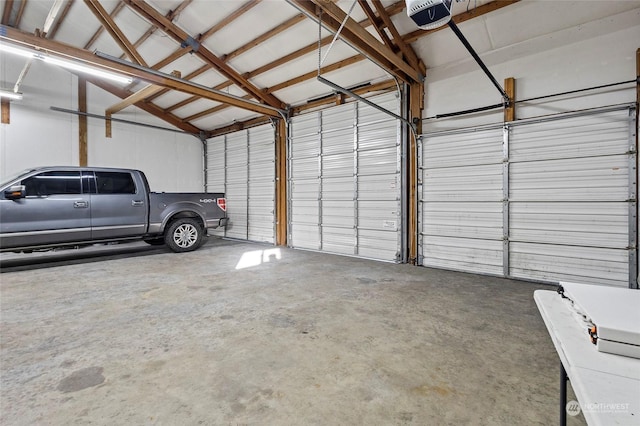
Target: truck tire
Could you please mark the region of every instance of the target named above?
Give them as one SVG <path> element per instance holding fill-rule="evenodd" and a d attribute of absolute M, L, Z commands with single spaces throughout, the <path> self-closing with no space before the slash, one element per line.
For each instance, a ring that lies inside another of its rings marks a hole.
<path fill-rule="evenodd" d="M 202 245 L 204 236 L 203 228 L 197 220 L 193 218 L 179 218 L 170 224 L 165 233 L 164 240 L 173 252 L 185 252 L 194 251 Z"/>

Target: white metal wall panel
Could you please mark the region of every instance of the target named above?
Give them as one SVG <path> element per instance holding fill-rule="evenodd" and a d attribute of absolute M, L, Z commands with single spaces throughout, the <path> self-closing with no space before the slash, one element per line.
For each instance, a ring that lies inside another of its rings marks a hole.
<path fill-rule="evenodd" d="M 220 136 L 207 141 L 206 148 L 206 152 L 207 156 L 206 161 L 206 192 L 226 192 L 225 158 L 225 136 Z M 224 228 L 215 228 L 217 229 L 207 231 L 212 235 L 224 236 L 225 230 Z"/>
<path fill-rule="evenodd" d="M 319 168 L 320 154 L 320 113 L 312 113 L 294 117 L 291 121 L 290 127 L 288 159 L 289 163 L 289 188 L 288 231 L 289 245 L 293 247 L 317 250 L 321 249 L 320 234 L 320 172 Z"/>
<path fill-rule="evenodd" d="M 355 224 L 355 192 L 354 135 L 356 104 L 352 103 L 332 108 L 321 112 L 321 130 L 320 134 L 321 154 L 320 158 L 322 182 L 321 201 L 321 247 L 323 251 L 341 254 L 352 255 L 357 254 L 357 248 Z"/>
<path fill-rule="evenodd" d="M 468 132 L 425 136 L 422 142 L 422 162 L 419 245 L 421 264 L 425 266 L 501 275 L 503 271 L 503 201 L 504 197 L 503 134 L 502 127 Z"/>
<path fill-rule="evenodd" d="M 395 261 L 398 255 L 401 228 L 400 217 L 400 162 L 399 125 L 394 118 L 362 103 L 350 103 L 318 112 L 294 117 L 290 126 L 289 165 L 290 204 L 289 215 L 289 242 L 291 246 L 335 253 Z M 398 114 L 399 103 L 394 93 L 372 98 L 373 102 Z"/>
<path fill-rule="evenodd" d="M 627 287 L 629 283 L 629 201 L 630 173 L 635 176 L 636 170 L 630 170 L 630 141 L 629 110 L 625 110 L 569 117 L 561 120 L 541 122 L 512 127 L 510 138 L 510 248 L 509 271 L 510 276 L 549 281 L 565 280 Z"/>
<path fill-rule="evenodd" d="M 207 143 L 207 190 L 225 192 L 227 201 L 227 213 L 229 217 L 229 223 L 226 229 L 212 231 L 213 234 L 234 238 L 273 243 L 275 239 L 275 135 L 273 126 L 265 125 L 211 139 Z"/>
<path fill-rule="evenodd" d="M 226 195 L 227 201 L 227 213 L 229 217 L 229 222 L 226 228 L 226 236 L 231 238 L 244 239 L 248 239 L 248 178 L 249 172 L 248 165 L 248 154 L 247 131 L 241 131 L 230 134 L 226 136 L 226 167 L 227 189 Z"/>
<path fill-rule="evenodd" d="M 275 137 L 274 128 L 270 125 L 266 125 L 249 129 L 249 153 L 248 168 L 249 172 L 248 183 L 248 199 L 249 203 L 248 216 L 248 239 L 254 241 L 275 243 Z"/>
<path fill-rule="evenodd" d="M 365 257 L 388 260 L 397 260 L 400 255 L 401 212 L 400 197 L 401 186 L 400 169 L 401 162 L 400 123 L 392 117 L 364 103 L 358 103 L 357 146 L 357 239 L 358 255 Z M 398 98 L 393 94 L 376 97 L 372 100 L 375 104 L 400 115 Z"/>

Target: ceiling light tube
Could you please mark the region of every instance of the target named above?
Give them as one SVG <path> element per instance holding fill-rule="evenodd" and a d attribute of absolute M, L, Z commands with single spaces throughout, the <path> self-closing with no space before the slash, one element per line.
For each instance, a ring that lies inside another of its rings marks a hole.
<path fill-rule="evenodd" d="M 2 51 L 13 54 L 21 56 L 28 58 L 32 58 L 36 56 L 35 52 L 18 48 L 2 43 L 0 43 L 0 51 Z"/>
<path fill-rule="evenodd" d="M 0 89 L 0 98 L 7 98 L 17 100 L 21 100 L 24 98 L 23 97 L 22 93 L 15 92 L 7 90 Z"/>
<path fill-rule="evenodd" d="M 131 77 L 116 74 L 80 64 L 75 62 L 68 61 L 49 56 L 36 56 L 36 58 L 41 59 L 45 62 L 75 71 L 82 72 L 98 77 L 118 82 L 124 84 L 129 84 L 133 81 Z"/>
<path fill-rule="evenodd" d="M 133 80 L 131 77 L 120 75 L 106 71 L 103 71 L 97 68 L 88 66 L 69 60 L 46 55 L 38 51 L 32 51 L 14 47 L 6 44 L 0 43 L 0 50 L 9 53 L 25 57 L 38 59 L 50 64 L 59 66 L 67 69 L 85 73 L 101 78 L 111 80 L 123 84 L 130 84 Z"/>

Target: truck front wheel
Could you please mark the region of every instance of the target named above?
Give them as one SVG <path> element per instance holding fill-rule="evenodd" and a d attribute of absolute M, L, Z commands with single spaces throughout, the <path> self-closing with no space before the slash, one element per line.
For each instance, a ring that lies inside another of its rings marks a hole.
<path fill-rule="evenodd" d="M 195 250 L 201 246 L 203 242 L 204 234 L 203 228 L 198 221 L 192 218 L 179 218 L 170 224 L 170 225 L 165 233 L 165 243 L 175 252 L 187 252 Z"/>

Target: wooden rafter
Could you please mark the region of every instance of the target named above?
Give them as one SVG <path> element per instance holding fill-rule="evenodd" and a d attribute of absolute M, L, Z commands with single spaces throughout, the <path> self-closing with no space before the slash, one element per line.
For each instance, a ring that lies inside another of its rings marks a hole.
<path fill-rule="evenodd" d="M 67 16 L 71 7 L 75 0 L 68 0 L 65 5 L 57 19 L 50 30 L 46 32 L 46 37 L 53 39 Z"/>
<path fill-rule="evenodd" d="M 19 28 L 27 3 L 27 0 L 21 0 L 19 8 L 15 18 L 14 27 Z"/>
<path fill-rule="evenodd" d="M 342 27 L 340 37 L 369 57 L 389 73 L 407 82 L 421 81 L 423 77 L 420 72 L 395 54 L 391 49 L 378 40 L 350 17 L 339 7 L 331 1 L 325 0 L 312 0 L 311 2 L 303 0 L 288 0 L 300 10 L 305 12 L 311 18 L 318 21 L 320 17 L 316 14 L 317 9 L 322 11 L 322 23 L 336 33 Z"/>
<path fill-rule="evenodd" d="M 12 14 L 14 0 L 6 0 L 4 3 L 4 7 L 1 21 L 2 25 L 10 25 L 11 14 Z"/>
<path fill-rule="evenodd" d="M 247 78 L 252 78 L 283 65 L 288 62 L 315 51 L 318 47 L 318 43 L 315 42 L 285 56 L 262 66 L 248 73 L 243 75 Z M 404 1 L 398 2 L 390 6 L 387 11 L 390 16 L 397 14 L 403 10 Z M 182 101 L 167 108 L 166 111 L 173 111 L 197 100 L 196 96 Z M 230 80 L 214 87 L 219 91 L 233 84 Z M 323 47 L 331 43 L 332 37 L 324 37 L 319 44 Z M 359 23 L 365 28 L 372 24 L 370 20 L 364 20 Z M 209 67 L 206 65 L 195 71 L 199 74 L 206 71 Z M 196 76 L 195 75 L 190 75 L 185 78 L 190 79 Z M 162 95 L 162 92 L 157 95 L 156 96 Z"/>
<path fill-rule="evenodd" d="M 175 9 L 171 10 L 165 15 L 167 19 L 172 21 L 194 0 L 185 0 Z M 150 26 L 150 28 L 140 37 L 132 45 L 137 48 L 144 42 L 154 33 L 159 29 L 154 26 Z M 124 7 L 124 3 L 119 3 L 122 4 Z"/>
<path fill-rule="evenodd" d="M 98 29 L 86 44 L 85 43 L 84 49 L 90 49 L 90 48 L 95 42 L 105 29 L 105 27 L 101 25 Z M 112 11 L 109 15 L 113 20 L 117 15 L 124 7 L 124 3 L 120 2 L 116 4 L 116 5 Z"/>
<path fill-rule="evenodd" d="M 303 14 L 299 14 L 294 17 L 275 27 L 255 38 L 249 42 L 222 57 L 223 60 L 228 61 L 238 56 L 279 34 L 306 19 Z"/>
<path fill-rule="evenodd" d="M 183 121 L 174 115 L 166 113 L 159 107 L 153 104 L 145 102 L 137 102 L 134 105 L 143 110 L 186 132 L 196 134 L 200 134 L 202 130 L 197 127 Z M 86 77 L 86 80 L 106 91 L 124 100 L 133 94 L 130 91 L 109 83 L 104 80 L 91 77 Z"/>
<path fill-rule="evenodd" d="M 285 108 L 285 104 L 272 95 L 266 94 L 260 89 L 254 85 L 228 65 L 222 60 L 202 45 L 200 43 L 194 54 L 215 67 L 217 71 L 221 73 L 231 80 L 242 89 L 251 94 L 257 99 L 275 108 Z M 175 40 L 181 43 L 193 40 L 185 31 L 178 27 L 148 4 L 141 0 L 124 0 L 130 8 L 152 23 L 160 28 Z"/>
<path fill-rule="evenodd" d="M 405 43 L 402 37 L 393 23 L 390 16 L 386 11 L 380 0 L 372 0 L 378 14 L 393 37 L 393 40 L 405 57 L 414 68 L 420 69 L 421 73 L 425 74 L 424 65 L 421 66 L 419 58 L 413 49 L 409 44 Z"/>
<path fill-rule="evenodd" d="M 268 106 L 249 101 L 223 93 L 210 90 L 184 80 L 178 80 L 144 70 L 130 65 L 125 62 L 117 62 L 97 56 L 92 53 L 61 42 L 45 39 L 8 27 L 3 27 L 3 31 L 0 35 L 0 40 L 6 40 L 24 47 L 47 51 L 63 58 L 74 59 L 87 65 L 113 72 L 135 77 L 153 84 L 219 102 L 228 103 L 243 109 L 266 115 L 280 117 L 279 112 Z"/>
<path fill-rule="evenodd" d="M 391 49 L 394 47 L 389 37 L 382 26 L 377 24 L 377 20 L 375 14 L 371 8 L 366 0 L 358 0 L 358 2 L 362 10 L 363 10 L 376 31 L 381 38 L 385 45 Z"/>
<path fill-rule="evenodd" d="M 196 40 L 201 43 L 208 38 L 226 26 L 258 4 L 262 0 L 251 0 L 249 1 L 203 33 L 197 36 Z M 185 46 L 177 49 L 162 60 L 151 66 L 151 68 L 158 70 L 178 59 L 193 50 L 191 46 Z"/>
<path fill-rule="evenodd" d="M 126 37 L 122 31 L 108 13 L 97 0 L 84 0 L 86 5 L 101 23 L 116 42 L 123 50 L 131 60 L 142 66 L 147 66 L 146 62 L 138 52 L 131 42 Z"/>
<path fill-rule="evenodd" d="M 299 50 L 255 70 L 246 75 L 250 78 L 282 65 L 287 62 L 296 58 L 312 52 L 317 49 L 317 43 L 306 46 Z M 465 12 L 455 16 L 454 20 L 462 22 L 492 11 L 503 6 L 504 1 L 496 1 L 486 4 L 480 11 L 476 10 Z M 314 78 L 317 74 L 317 69 L 289 80 L 273 86 L 267 89 L 269 91 L 276 91 Z M 365 59 L 362 55 L 357 55 L 322 68 L 321 73 L 329 72 L 355 63 Z M 186 119 L 197 118 L 201 118 L 229 107 L 225 105 L 220 105 L 193 115 Z M 402 8 L 398 8 L 398 3 L 386 9 L 387 15 L 389 17 L 402 11 Z M 414 32 L 404 36 L 400 40 L 407 45 L 412 41 L 416 40 Z M 330 43 L 332 37 L 327 37 L 321 40 L 322 46 Z M 198 99 L 196 98 L 186 100 L 181 103 L 180 107 L 184 106 L 190 102 L 186 101 L 194 101 Z M 359 23 L 364 27 L 371 24 L 370 19 Z M 425 36 L 429 34 L 429 31 L 420 30 L 420 36 Z M 424 69 L 424 63 L 419 62 L 421 69 Z M 291 112 L 299 111 L 295 106 Z M 515 3 L 517 0 L 508 2 L 510 4 Z M 173 106 L 167 109 L 172 110 Z"/>

